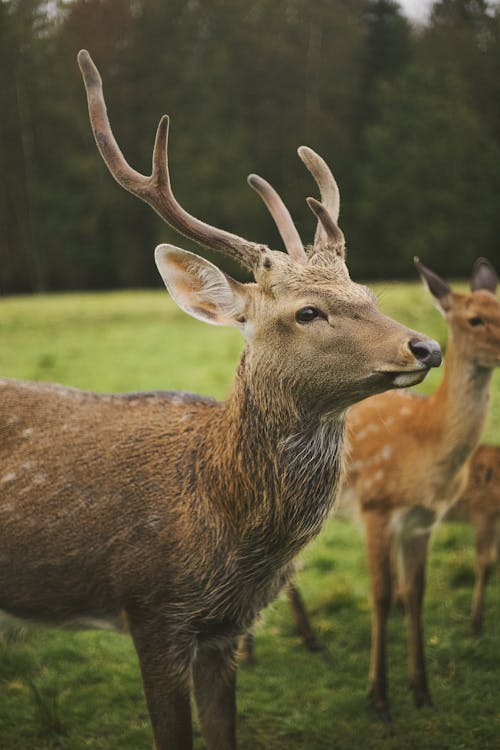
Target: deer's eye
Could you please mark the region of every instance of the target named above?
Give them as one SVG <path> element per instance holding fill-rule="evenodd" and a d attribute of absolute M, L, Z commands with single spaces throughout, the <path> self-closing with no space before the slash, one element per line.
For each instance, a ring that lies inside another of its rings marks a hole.
<path fill-rule="evenodd" d="M 313 307 L 304 307 L 296 312 L 296 321 L 303 324 L 311 322 L 316 319 L 321 318 L 325 318 L 325 315 L 317 309 Z"/>
<path fill-rule="evenodd" d="M 477 326 L 484 325 L 484 321 L 481 317 L 477 316 L 470 318 L 468 320 L 469 325 L 473 326 Z"/>

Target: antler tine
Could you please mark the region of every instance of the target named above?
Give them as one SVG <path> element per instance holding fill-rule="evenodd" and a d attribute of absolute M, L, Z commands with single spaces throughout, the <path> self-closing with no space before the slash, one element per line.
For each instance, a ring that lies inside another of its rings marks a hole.
<path fill-rule="evenodd" d="M 297 153 L 314 178 L 320 190 L 322 204 L 327 208 L 332 219 L 337 223 L 338 221 L 340 206 L 340 196 L 337 184 L 330 169 L 324 160 L 317 153 L 307 146 L 300 146 Z M 325 238 L 322 225 L 319 221 L 315 237 L 315 245 Z"/>
<path fill-rule="evenodd" d="M 300 237 L 288 210 L 281 198 L 274 188 L 264 179 L 257 175 L 252 174 L 247 177 L 248 183 L 259 195 L 265 204 L 273 218 L 282 238 L 289 256 L 299 263 L 304 264 L 307 262 L 307 257 Z"/>
<path fill-rule="evenodd" d="M 306 200 L 310 208 L 316 216 L 318 220 L 318 224 L 324 232 L 326 239 L 337 246 L 337 250 L 342 256 L 345 242 L 343 233 L 334 220 L 326 206 L 312 197 L 308 197 Z"/>
<path fill-rule="evenodd" d="M 167 153 L 169 119 L 166 115 L 161 118 L 157 131 L 153 153 L 153 167 L 151 176 L 143 175 L 132 168 L 125 159 L 114 137 L 107 114 L 100 75 L 88 52 L 82 49 L 78 55 L 78 62 L 82 73 L 87 94 L 90 121 L 98 148 L 112 175 L 122 187 L 151 205 L 168 224 L 181 233 L 198 243 L 226 254 L 251 270 L 257 267 L 262 254 L 267 248 L 262 245 L 248 241 L 229 232 L 211 226 L 194 217 L 182 208 L 173 195 L 170 184 Z"/>

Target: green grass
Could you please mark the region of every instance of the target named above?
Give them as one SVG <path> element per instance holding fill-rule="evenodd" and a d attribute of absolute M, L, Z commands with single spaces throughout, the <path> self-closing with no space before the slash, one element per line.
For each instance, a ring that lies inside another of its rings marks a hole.
<path fill-rule="evenodd" d="M 256 630 L 257 667 L 240 669 L 238 697 L 239 750 L 348 750 L 371 749 L 406 750 L 496 748 L 500 742 L 500 714 L 498 695 L 500 663 L 499 602 L 494 581 L 488 591 L 486 633 L 480 644 L 469 637 L 469 611 L 472 580 L 472 529 L 460 524 L 444 524 L 436 535 L 431 556 L 425 614 L 428 667 L 436 708 L 415 711 L 407 688 L 405 623 L 402 615 L 394 614 L 390 626 L 389 662 L 393 723 L 389 729 L 373 718 L 366 699 L 370 621 L 367 578 L 361 532 L 349 522 L 331 520 L 320 537 L 304 553 L 299 582 L 326 651 L 312 656 L 304 651 L 294 633 L 286 601 L 281 597 L 264 615 Z M 238 333 L 198 323 L 177 310 L 163 291 L 89 295 L 63 295 L 0 300 L 0 375 L 60 382 L 79 387 L 107 391 L 180 388 L 223 397 L 229 388 L 241 347 Z M 141 750 L 151 747 L 151 734 L 134 650 L 128 637 L 98 632 L 71 632 L 41 629 L 20 633 L 6 629 L 0 642 L 0 750 L 50 749 Z M 446 328 L 420 285 L 385 285 L 379 285 L 382 309 L 408 324 L 444 342 Z M 500 443 L 500 373 L 494 377 L 493 411 L 487 427 L 487 439 Z M 435 371 L 420 390 L 434 390 L 442 374 Z M 196 750 L 204 746 L 197 734 Z"/>

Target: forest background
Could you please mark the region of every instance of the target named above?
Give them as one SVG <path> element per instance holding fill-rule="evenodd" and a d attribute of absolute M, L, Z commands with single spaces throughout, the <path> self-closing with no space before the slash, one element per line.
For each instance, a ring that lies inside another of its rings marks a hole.
<path fill-rule="evenodd" d="M 411 23 L 396 2 L 385 0 L 57 0 L 0 0 L 0 293 L 155 286 L 160 283 L 152 260 L 152 250 L 159 241 L 173 241 L 190 249 L 145 206 L 116 186 L 98 156 L 91 134 L 76 56 L 82 46 L 90 51 L 103 76 L 111 122 L 125 155 L 138 170 L 148 173 L 156 124 L 164 112 L 172 117 L 170 155 L 173 188 L 182 204 L 200 218 L 253 240 L 282 247 L 270 218 L 244 181 L 249 172 L 261 173 L 280 190 L 305 241 L 311 241 L 315 222 L 303 200 L 316 189 L 295 152 L 299 144 L 311 145 L 330 163 L 342 191 L 341 223 L 351 249 L 349 265 L 354 278 L 414 278 L 411 258 L 416 255 L 446 276 L 468 276 L 472 262 L 480 254 L 498 260 L 500 173 L 500 3 L 481 0 L 439 0 L 422 23 Z"/>

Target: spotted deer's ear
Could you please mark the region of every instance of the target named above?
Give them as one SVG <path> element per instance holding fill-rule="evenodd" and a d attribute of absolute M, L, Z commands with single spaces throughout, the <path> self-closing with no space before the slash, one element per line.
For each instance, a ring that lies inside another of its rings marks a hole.
<path fill-rule="evenodd" d="M 170 294 L 179 307 L 192 316 L 209 324 L 233 326 L 244 329 L 246 321 L 245 313 L 249 293 L 245 285 L 238 282 L 225 274 L 209 261 L 192 253 L 167 244 L 160 244 L 155 251 L 155 261 L 161 276 Z"/>
<path fill-rule="evenodd" d="M 478 258 L 475 262 L 472 271 L 470 282 L 470 287 L 472 291 L 482 289 L 490 291 L 495 294 L 498 281 L 497 273 L 491 263 L 485 258 Z"/>
<path fill-rule="evenodd" d="M 452 300 L 452 291 L 450 287 L 439 275 L 428 268 L 420 261 L 418 257 L 414 257 L 414 262 L 420 276 L 424 284 L 433 296 L 438 309 L 444 314 L 450 309 Z"/>

